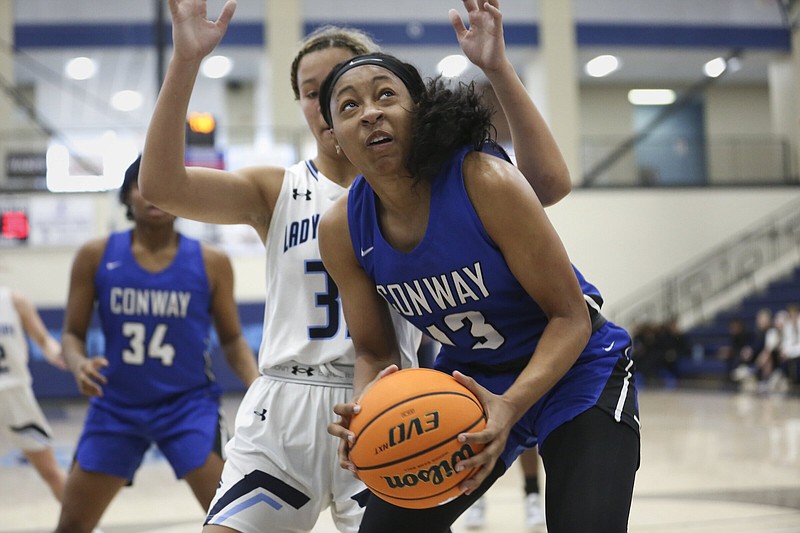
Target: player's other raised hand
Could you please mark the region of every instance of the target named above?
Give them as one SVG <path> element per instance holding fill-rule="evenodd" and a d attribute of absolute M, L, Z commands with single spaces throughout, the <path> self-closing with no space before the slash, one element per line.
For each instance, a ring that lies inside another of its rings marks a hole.
<path fill-rule="evenodd" d="M 236 8 L 236 0 L 228 0 L 223 7 L 218 17 L 214 22 L 207 17 L 207 6 L 205 0 L 169 0 L 169 6 L 172 19 L 174 52 L 175 56 L 188 60 L 200 60 L 208 54 L 218 45 L 225 33 Z"/>

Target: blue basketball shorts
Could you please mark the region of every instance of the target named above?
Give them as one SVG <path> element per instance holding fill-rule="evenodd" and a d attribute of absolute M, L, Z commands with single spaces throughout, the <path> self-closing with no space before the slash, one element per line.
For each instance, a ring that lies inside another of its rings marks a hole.
<path fill-rule="evenodd" d="M 222 448 L 227 440 L 227 433 L 217 394 L 205 389 L 184 394 L 170 402 L 151 407 L 137 407 L 123 406 L 101 399 L 93 400 L 87 413 L 82 434 L 77 445 L 75 459 L 83 470 L 111 475 L 131 481 L 150 446 L 155 444 L 170 464 L 177 478 L 181 479 L 189 472 L 203 465 L 212 451 L 222 456 Z"/>

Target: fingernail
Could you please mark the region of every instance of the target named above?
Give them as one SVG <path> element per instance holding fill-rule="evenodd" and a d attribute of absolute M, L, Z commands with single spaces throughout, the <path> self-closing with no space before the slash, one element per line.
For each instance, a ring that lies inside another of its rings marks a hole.
<path fill-rule="evenodd" d="M 354 414 L 356 414 L 360 412 L 361 408 L 361 406 L 357 404 L 353 409 Z"/>
<path fill-rule="evenodd" d="M 466 441 L 466 436 L 464 435 L 459 435 L 457 439 L 458 441 L 462 443 Z"/>
<path fill-rule="evenodd" d="M 352 434 L 348 434 L 347 436 L 347 440 L 350 445 L 354 444 L 354 435 Z"/>

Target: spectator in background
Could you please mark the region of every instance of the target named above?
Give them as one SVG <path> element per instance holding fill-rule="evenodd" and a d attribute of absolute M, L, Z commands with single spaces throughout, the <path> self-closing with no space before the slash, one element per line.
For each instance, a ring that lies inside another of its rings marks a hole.
<path fill-rule="evenodd" d="M 745 363 L 745 373 L 746 371 L 746 362 L 752 358 L 753 333 L 747 327 L 741 318 L 734 318 L 729 323 L 729 340 L 727 345 L 722 347 L 718 353 L 718 357 L 726 362 L 727 375 L 730 380 L 736 382 L 740 381 L 743 373 L 741 365 Z"/>
<path fill-rule="evenodd" d="M 680 329 L 677 319 L 672 318 L 658 327 L 655 336 L 655 346 L 653 349 L 658 367 L 658 372 L 667 388 L 675 388 L 679 374 L 678 364 L 680 358 L 689 352 L 688 343 L 684 334 Z"/>
<path fill-rule="evenodd" d="M 759 326 L 766 316 L 770 317 L 769 326 L 763 335 L 763 343 L 757 343 L 754 359 L 754 376 L 757 381 L 756 388 L 757 392 L 765 392 L 775 390 L 782 386 L 783 374 L 781 368 L 781 340 L 783 327 L 788 314 L 785 310 L 778 311 L 773 316 L 770 309 L 765 312 L 760 312 L 756 320 Z"/>
<path fill-rule="evenodd" d="M 762 377 L 759 365 L 763 358 L 762 354 L 765 350 L 767 343 L 767 339 L 769 332 L 772 328 L 772 311 L 768 308 L 761 308 L 756 314 L 753 334 L 750 349 L 741 351 L 741 361 L 738 367 L 734 371 L 734 378 L 740 385 L 740 390 L 751 392 L 757 390 L 758 384 Z"/>
<path fill-rule="evenodd" d="M 800 378 L 800 305 L 796 304 L 790 304 L 787 308 L 787 314 L 786 319 L 783 325 L 781 339 L 781 364 L 786 376 L 790 382 L 798 382 Z"/>
<path fill-rule="evenodd" d="M 651 322 L 642 322 L 634 326 L 632 335 L 633 347 L 632 353 L 636 362 L 637 374 L 637 383 L 640 384 L 650 382 L 658 377 L 658 364 L 655 351 L 658 326 Z"/>
<path fill-rule="evenodd" d="M 32 388 L 32 378 L 28 368 L 29 351 L 26 336 L 30 337 L 40 348 L 46 360 L 51 364 L 62 369 L 66 368 L 58 341 L 49 334 L 37 310 L 27 297 L 6 287 L 0 287 L 0 432 L 7 435 L 12 444 L 21 449 L 26 458 L 46 483 L 57 500 L 62 501 L 66 475 L 57 463 L 51 443 L 52 431 L 34 395 Z"/>
<path fill-rule="evenodd" d="M 680 329 L 676 318 L 663 323 L 646 322 L 638 324 L 635 328 L 633 337 L 634 347 L 633 351 L 637 367 L 645 381 L 660 380 L 665 387 L 670 388 L 676 386 L 679 375 L 678 360 L 689 352 L 689 347 L 685 336 Z"/>

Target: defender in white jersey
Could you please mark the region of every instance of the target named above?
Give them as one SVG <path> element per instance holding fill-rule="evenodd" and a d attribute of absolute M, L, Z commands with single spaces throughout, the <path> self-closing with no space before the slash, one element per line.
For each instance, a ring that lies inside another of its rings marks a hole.
<path fill-rule="evenodd" d="M 29 299 L 19 292 L 0 286 L 0 431 L 15 447 L 20 449 L 49 487 L 54 496 L 61 502 L 67 474 L 58 466 L 52 447 L 52 431 L 34 395 L 32 388 L 32 378 L 28 367 L 29 355 L 27 335 L 37 344 L 48 362 L 61 369 L 66 368 L 58 341 L 48 332 L 38 312 Z"/>
<path fill-rule="evenodd" d="M 338 290 L 322 264 L 317 245 L 317 232 L 320 217 L 347 189 L 324 176 L 316 167 L 312 159 L 299 162 L 285 170 L 280 192 L 274 207 L 265 244 L 267 258 L 265 316 L 262 341 L 259 353 L 259 362 L 262 372 L 274 372 L 299 364 L 311 366 L 334 364 L 351 366 L 354 362 L 354 351 L 341 313 Z M 398 319 L 398 336 L 410 343 L 401 342 L 407 366 L 415 365 L 416 358 L 415 351 L 421 336 Z M 293 374 L 306 375 L 302 369 Z M 336 372 L 329 366 L 325 372 Z"/>
<path fill-rule="evenodd" d="M 209 511 L 204 531 L 277 532 L 310 532 L 321 511 L 330 506 L 335 525 L 342 532 L 357 532 L 363 511 L 364 485 L 339 467 L 336 442 L 327 432 L 328 424 L 334 422 L 333 405 L 352 396 L 354 350 L 342 318 L 337 289 L 321 266 L 317 240 L 317 222 L 333 201 L 345 193 L 358 173 L 338 149 L 321 115 L 317 98 L 320 85 L 335 64 L 378 48 L 364 33 L 348 28 L 324 27 L 305 37 L 291 67 L 291 84 L 317 148 L 315 157 L 287 168 L 258 166 L 229 171 L 184 166 L 184 127 L 191 93 L 202 59 L 218 45 L 232 17 L 235 3 L 228 1 L 216 22 L 208 21 L 202 0 L 171 0 L 174 50 L 148 131 L 140 175 L 141 192 L 148 200 L 181 217 L 219 224 L 248 224 L 254 228 L 267 248 L 267 287 L 263 337 L 259 357 L 260 376 L 248 390 L 239 409 L 219 492 Z M 500 103 L 514 102 L 511 127 L 515 137 L 538 140 L 529 146 L 520 164 L 546 205 L 555 202 L 570 190 L 568 174 L 557 171 L 565 164 L 547 146 L 553 140 L 519 80 L 493 79 Z M 406 365 L 412 365 L 420 335 L 404 325 L 393 331 Z M 505 52 L 474 38 L 475 50 L 485 50 L 488 60 L 506 61 Z"/>
<path fill-rule="evenodd" d="M 322 511 L 329 506 L 340 531 L 357 531 L 366 494 L 362 482 L 345 472 L 344 477 L 337 472 L 336 442 L 326 431 L 332 407 L 338 399 L 350 397 L 353 377 L 354 349 L 342 316 L 337 288 L 322 265 L 317 244 L 317 227 L 320 216 L 346 189 L 328 179 L 308 160 L 286 168 L 265 243 L 267 260 L 267 291 L 263 335 L 258 364 L 263 377 L 250 387 L 240 406 L 234 436 L 226 448 L 227 459 L 220 489 L 208 513 L 207 523 L 247 531 L 263 530 L 264 520 L 269 520 L 269 531 L 310 531 Z M 416 366 L 415 351 L 420 342 L 421 334 L 395 315 L 397 337 L 403 353 L 405 366 Z"/>

